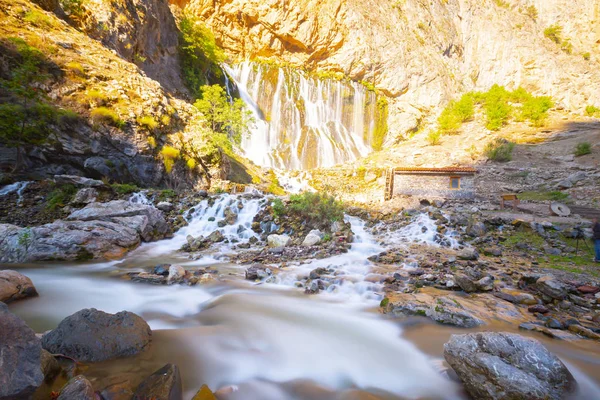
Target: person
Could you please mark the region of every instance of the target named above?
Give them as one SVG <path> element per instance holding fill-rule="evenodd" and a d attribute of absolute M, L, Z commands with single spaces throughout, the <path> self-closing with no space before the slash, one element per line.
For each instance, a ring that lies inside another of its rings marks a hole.
<path fill-rule="evenodd" d="M 599 217 L 597 217 L 593 219 L 593 235 L 595 251 L 595 260 L 593 261 L 600 263 L 600 222 L 598 218 Z"/>

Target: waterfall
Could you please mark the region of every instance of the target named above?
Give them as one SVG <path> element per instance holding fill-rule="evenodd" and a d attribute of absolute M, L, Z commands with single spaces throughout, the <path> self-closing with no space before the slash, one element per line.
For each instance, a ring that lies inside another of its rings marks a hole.
<path fill-rule="evenodd" d="M 251 133 L 242 139 L 242 148 L 246 157 L 259 165 L 278 169 L 297 170 L 331 166 L 363 157 L 372 151 L 371 143 L 375 124 L 376 95 L 359 83 L 312 77 L 296 69 L 249 62 L 245 62 L 232 66 L 223 66 L 237 86 L 241 99 L 245 101 L 251 111 L 256 122 L 251 128 Z"/>

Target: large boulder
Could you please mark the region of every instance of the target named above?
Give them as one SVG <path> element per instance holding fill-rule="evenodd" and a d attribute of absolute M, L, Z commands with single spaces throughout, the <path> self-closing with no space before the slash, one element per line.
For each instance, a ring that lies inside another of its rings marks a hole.
<path fill-rule="evenodd" d="M 139 316 L 131 312 L 123 311 L 116 314 L 110 314 L 94 309 L 84 309 L 64 319 L 57 328 L 44 335 L 42 339 L 42 347 L 52 353 L 64 354 L 80 361 L 94 362 L 134 355 L 144 350 L 151 340 L 152 332 L 147 323 Z"/>
<path fill-rule="evenodd" d="M 37 292 L 31 280 L 25 276 L 16 271 L 10 270 L 0 271 L 0 302 L 8 303 L 12 301 L 24 298 L 37 296 Z"/>
<path fill-rule="evenodd" d="M 311 230 L 307 236 L 305 238 L 302 244 L 304 246 L 311 247 L 309 246 L 314 246 L 320 243 L 322 239 L 322 235 L 320 231 L 318 230 Z"/>
<path fill-rule="evenodd" d="M 553 299 L 563 300 L 567 297 L 568 293 L 568 287 L 552 275 L 541 277 L 541 278 L 537 280 L 536 285 L 537 289 L 543 294 Z"/>
<path fill-rule="evenodd" d="M 162 213 L 158 209 L 151 205 L 143 204 L 135 204 L 125 200 L 116 200 L 105 203 L 92 203 L 81 209 L 73 212 L 68 218 L 69 220 L 88 221 L 108 221 L 118 223 L 135 229 L 144 241 L 149 241 L 161 239 L 169 234 L 169 227 Z"/>
<path fill-rule="evenodd" d="M 44 376 L 41 365 L 41 347 L 40 342 L 33 331 L 21 319 L 10 312 L 5 304 L 0 302 L 0 400 L 9 400 L 27 398 L 43 383 Z"/>
<path fill-rule="evenodd" d="M 267 242 L 269 247 L 282 247 L 289 246 L 291 243 L 291 238 L 287 235 L 282 235 L 272 234 L 267 237 Z"/>
<path fill-rule="evenodd" d="M 120 258 L 129 250 L 140 244 L 140 238 L 135 229 L 112 222 L 104 221 L 59 221 L 32 228 L 21 228 L 14 225 L 0 224 L 0 262 L 12 263 L 51 260 L 82 260 L 96 258 Z"/>
<path fill-rule="evenodd" d="M 178 367 L 173 364 L 166 364 L 166 365 L 145 379 L 137 388 L 133 397 L 133 400 L 145 400 L 149 399 L 160 400 L 182 400 L 182 383 Z"/>
<path fill-rule="evenodd" d="M 518 399 L 538 400 L 562 399 L 576 388 L 576 382 L 571 374 L 561 361 L 537 340 L 510 333 L 483 332 L 458 335 L 452 335 L 450 341 L 444 345 L 444 357 L 460 378 L 469 394 L 474 398 L 483 400 Z"/>
<path fill-rule="evenodd" d="M 83 376 L 79 375 L 72 378 L 67 383 L 61 390 L 57 400 L 96 400 L 94 390 L 90 382 Z"/>

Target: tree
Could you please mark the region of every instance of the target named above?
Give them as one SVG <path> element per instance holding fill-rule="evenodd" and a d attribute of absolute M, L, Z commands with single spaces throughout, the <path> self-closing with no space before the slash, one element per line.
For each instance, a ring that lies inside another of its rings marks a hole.
<path fill-rule="evenodd" d="M 13 43 L 21 58 L 19 65 L 12 70 L 10 79 L 0 83 L 3 88 L 7 90 L 10 96 L 10 102 L 0 104 L 0 140 L 6 147 L 13 147 L 17 149 L 17 160 L 13 171 L 17 171 L 21 167 L 22 161 L 22 148 L 29 145 L 39 145 L 46 141 L 50 132 L 47 126 L 56 120 L 56 110 L 52 107 L 37 100 L 40 96 L 36 84 L 44 81 L 49 77 L 41 71 L 42 56 L 40 51 L 19 39 L 14 39 Z"/>
<path fill-rule="evenodd" d="M 239 145 L 244 134 L 248 132 L 249 127 L 254 121 L 252 114 L 246 107 L 245 103 L 240 98 L 230 102 L 223 88 L 219 85 L 205 85 L 200 88 L 202 97 L 196 101 L 194 105 L 204 116 L 212 131 L 225 134 L 235 143 Z"/>

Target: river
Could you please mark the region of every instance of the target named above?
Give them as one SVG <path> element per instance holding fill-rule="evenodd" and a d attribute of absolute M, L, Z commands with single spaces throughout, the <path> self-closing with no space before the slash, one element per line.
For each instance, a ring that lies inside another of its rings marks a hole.
<path fill-rule="evenodd" d="M 220 244 L 195 261 L 177 251 L 189 233 L 195 236 L 212 232 L 226 205 L 241 201 L 244 207 L 239 212 L 237 225 L 224 228 L 226 238 L 243 242 L 255 235 L 250 228 L 254 215 L 265 205 L 266 199 L 222 194 L 215 202 L 204 201 L 185 214 L 190 224 L 170 239 L 143 245 L 120 261 L 97 263 L 26 265 L 19 270 L 32 279 L 41 296 L 12 304 L 10 308 L 39 333 L 52 329 L 64 318 L 81 309 L 93 307 L 111 313 L 127 310 L 141 315 L 153 329 L 153 343 L 148 350 L 134 357 L 93 364 L 84 373 L 98 388 L 125 380 L 137 383 L 169 361 L 181 369 L 186 399 L 190 399 L 203 383 L 220 393 L 219 399 L 269 400 L 316 399 L 465 399 L 459 385 L 446 378 L 442 361 L 443 346 L 451 334 L 473 331 L 433 324 L 422 318 L 407 321 L 391 318 L 376 312 L 382 296 L 382 286 L 368 279 L 372 265 L 366 258 L 382 251 L 386 247 L 365 228 L 364 222 L 355 217 L 347 217 L 356 238 L 348 253 L 303 264 L 289 263 L 270 279 L 260 284 L 244 280 L 245 266 L 230 263 L 226 257 L 234 251 L 230 244 Z M 600 398 L 600 346 L 591 341 L 563 342 L 534 335 L 566 362 L 582 388 L 576 397 L 581 399 Z M 128 272 L 145 270 L 159 263 L 179 263 L 189 270 L 208 268 L 218 271 L 220 283 L 211 285 L 185 286 L 155 286 L 132 282 L 121 278 Z M 295 286 L 298 278 L 318 267 L 334 268 L 340 281 L 317 295 L 308 296 Z M 436 246 L 425 228 L 434 222 L 422 215 L 385 242 L 420 241 Z M 497 323 L 485 326 L 482 330 L 517 331 L 516 326 Z M 448 244 L 454 243 L 449 233 Z"/>

